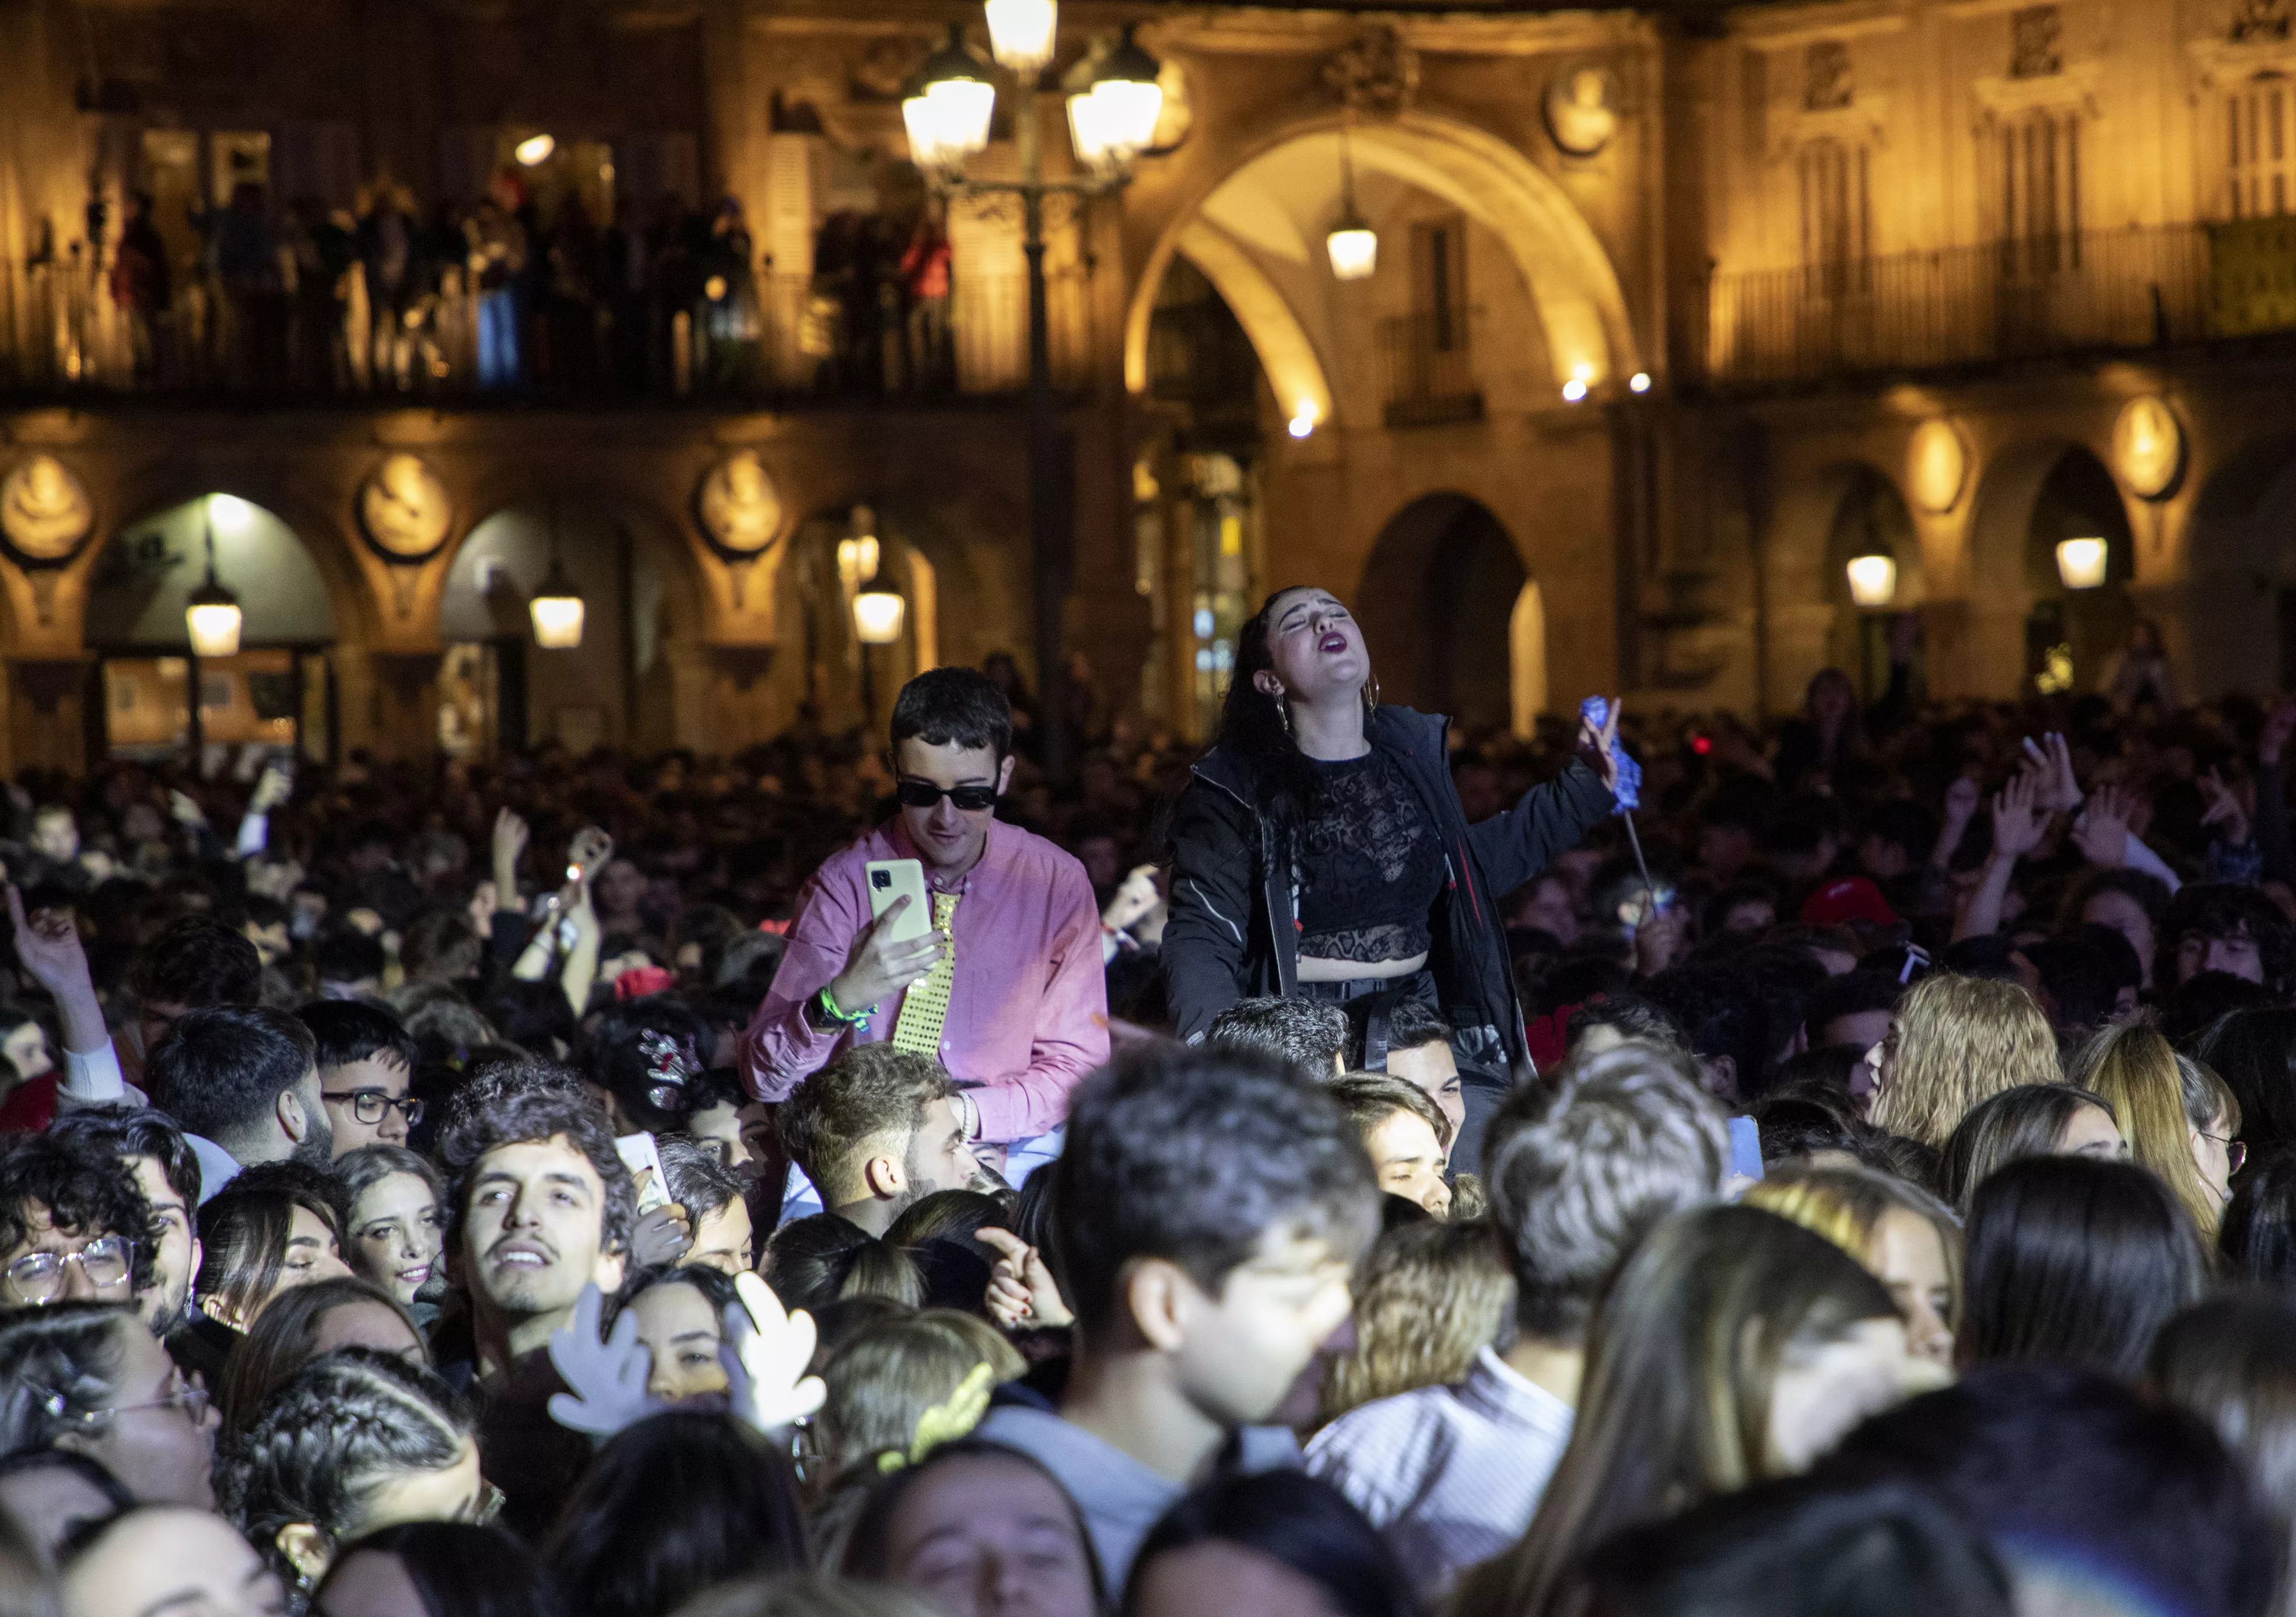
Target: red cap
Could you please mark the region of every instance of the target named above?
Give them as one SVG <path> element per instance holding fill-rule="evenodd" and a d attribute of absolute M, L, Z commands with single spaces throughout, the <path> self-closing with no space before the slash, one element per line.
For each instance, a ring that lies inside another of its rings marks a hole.
<path fill-rule="evenodd" d="M 1833 882 L 1814 892 L 1804 903 L 1799 917 L 1804 924 L 1836 925 L 1852 922 L 1864 922 L 1890 926 L 1898 920 L 1875 883 L 1863 877 L 1850 877 Z"/>
<path fill-rule="evenodd" d="M 646 997 L 667 991 L 675 985 L 675 976 L 667 968 L 648 965 L 627 970 L 614 979 L 613 989 L 617 999 L 623 1000 Z"/>

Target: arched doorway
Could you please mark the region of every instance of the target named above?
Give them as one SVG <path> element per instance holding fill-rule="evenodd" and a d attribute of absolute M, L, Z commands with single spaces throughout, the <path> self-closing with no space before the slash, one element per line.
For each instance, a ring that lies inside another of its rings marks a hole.
<path fill-rule="evenodd" d="M 677 741 L 672 674 L 665 648 L 676 622 L 695 623 L 690 606 L 672 607 L 679 576 L 655 545 L 644 519 L 613 504 L 567 496 L 520 501 L 496 512 L 472 529 L 450 565 L 440 608 L 440 637 L 447 645 L 440 677 L 440 746 L 453 755 L 487 757 L 554 743 L 578 754 L 598 746 L 661 747 Z M 571 579 L 585 603 L 579 644 L 547 650 L 537 645 L 530 606 L 555 564 Z"/>
<path fill-rule="evenodd" d="M 944 616 L 941 572 L 928 554 L 913 517 L 903 511 L 859 505 L 810 517 L 793 532 L 782 569 L 776 628 L 791 671 L 784 680 L 789 705 L 810 710 L 825 728 L 881 735 L 899 687 L 916 674 L 940 665 Z M 882 603 L 885 595 L 898 596 L 897 609 Z"/>
<path fill-rule="evenodd" d="M 1514 730 L 1523 700 L 1533 694 L 1545 701 L 1544 603 L 1534 594 L 1525 607 L 1525 592 L 1535 589 L 1505 528 L 1483 504 L 1461 493 L 1423 496 L 1390 519 L 1373 551 L 1356 603 L 1385 699 L 1448 716 L 1469 731 Z M 1517 665 L 1536 648 L 1543 666 Z"/>
<path fill-rule="evenodd" d="M 324 759 L 334 747 L 332 687 L 324 653 L 338 636 L 326 579 L 301 539 L 272 512 L 231 494 L 217 492 L 197 497 L 128 523 L 108 543 L 92 570 L 84 620 L 84 642 L 95 656 L 101 718 L 90 717 L 89 756 L 154 758 L 253 748 Z M 215 577 L 237 595 L 242 611 L 240 651 L 227 659 L 193 657 L 184 612 L 208 575 L 211 545 Z"/>
<path fill-rule="evenodd" d="M 2196 694 L 2205 696 L 2231 689 L 2296 691 L 2296 437 L 2276 434 L 2245 447 L 2217 470 L 2197 493 L 2187 525 L 2184 658 Z"/>
<path fill-rule="evenodd" d="M 1999 685 L 2001 673 L 2013 669 L 2017 687 L 2051 694 L 2096 691 L 2108 680 L 2138 612 L 2128 587 L 2135 568 L 2135 546 L 2127 508 L 2119 487 L 2099 457 L 2085 446 L 2060 442 L 2018 446 L 1998 457 L 1980 487 L 1972 527 L 1972 579 L 1988 663 Z M 2087 586 L 2074 565 L 2081 557 L 2060 553 L 2067 541 L 2087 541 L 2103 546 L 2103 581 Z"/>
<path fill-rule="evenodd" d="M 1889 628 L 1895 617 L 1919 605 L 1923 594 L 1921 547 L 1910 511 L 1894 482 L 1861 463 L 1846 468 L 1825 545 L 1822 583 L 1833 616 L 1827 640 L 1827 663 L 1848 673 L 1863 698 L 1870 702 L 1882 694 L 1890 679 Z M 1852 577 L 1851 562 L 1879 556 L 1890 564 L 1876 577 L 1859 568 L 1868 589 L 1884 577 L 1891 587 L 1874 592 L 1883 598 L 1860 603 Z"/>

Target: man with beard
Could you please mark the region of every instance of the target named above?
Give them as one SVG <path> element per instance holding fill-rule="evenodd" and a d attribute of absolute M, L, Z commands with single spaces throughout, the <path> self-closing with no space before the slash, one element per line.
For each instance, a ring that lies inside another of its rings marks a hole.
<path fill-rule="evenodd" d="M 267 1007 L 218 1006 L 187 1012 L 174 1022 L 174 1031 L 152 1057 L 145 1072 L 153 1102 L 179 1125 L 200 1161 L 204 1197 L 211 1197 L 245 1166 L 293 1159 L 324 1170 L 332 1163 L 332 1125 L 322 1096 L 313 1036 L 294 1015 Z"/>
<path fill-rule="evenodd" d="M 200 1162 L 181 1131 L 156 1109 L 113 1105 L 66 1112 L 47 1131 L 53 1138 L 84 1144 L 116 1157 L 132 1174 L 151 1208 L 153 1231 L 150 1285 L 135 1295 L 136 1308 L 147 1325 L 162 1339 L 201 1317 L 191 1303 L 192 1285 L 203 1256 L 196 1228 L 196 1211 L 202 1196 Z"/>
<path fill-rule="evenodd" d="M 619 1157 L 602 1107 L 558 1070 L 537 1065 L 489 1077 L 488 1092 L 463 1098 L 440 1139 L 440 1154 L 454 1183 L 447 1254 L 470 1301 L 468 1359 L 456 1365 L 452 1343 L 437 1343 L 443 1374 L 472 1386 L 479 1407 L 479 1441 L 485 1475 L 504 1492 L 504 1523 L 528 1537 L 545 1531 L 588 1459 L 587 1440 L 551 1422 L 549 1397 L 565 1389 L 547 1357 L 551 1334 L 571 1320 L 585 1285 L 594 1282 L 608 1295 L 619 1290 L 636 1213 L 636 1186 Z"/>
<path fill-rule="evenodd" d="M 956 1088 L 948 1073 L 929 1056 L 906 1052 L 888 1043 L 856 1046 L 798 1087 L 780 1109 L 778 1126 L 785 1149 L 819 1191 L 827 1211 L 882 1238 L 907 1207 L 937 1190 L 996 1187 L 974 1154 L 955 1104 Z"/>

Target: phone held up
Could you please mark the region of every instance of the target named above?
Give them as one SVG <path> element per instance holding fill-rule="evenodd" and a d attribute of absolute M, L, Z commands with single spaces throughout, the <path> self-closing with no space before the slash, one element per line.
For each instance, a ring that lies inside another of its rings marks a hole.
<path fill-rule="evenodd" d="M 926 936 L 932 929 L 932 908 L 925 885 L 921 860 L 914 858 L 871 861 L 865 866 L 873 921 L 882 917 L 896 900 L 906 896 L 911 902 L 892 923 L 892 941 L 906 941 Z"/>

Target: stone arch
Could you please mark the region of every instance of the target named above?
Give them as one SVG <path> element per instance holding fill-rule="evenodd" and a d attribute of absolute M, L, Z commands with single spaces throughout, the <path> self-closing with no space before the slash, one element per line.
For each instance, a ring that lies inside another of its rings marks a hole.
<path fill-rule="evenodd" d="M 1616 271 L 1594 231 L 1562 187 L 1507 142 L 1463 119 L 1414 110 L 1390 120 L 1349 126 L 1350 149 L 1358 169 L 1385 173 L 1441 198 L 1496 234 L 1508 251 L 1537 308 L 1558 385 L 1578 376 L 1595 385 L 1639 372 L 1644 365 Z M 1190 250 L 1205 206 L 1220 186 L 1253 161 L 1296 141 L 1335 138 L 1342 122 L 1337 110 L 1294 120 L 1241 144 L 1241 158 L 1183 194 L 1142 265 L 1126 317 L 1124 358 L 1127 387 L 1136 393 L 1146 387 L 1148 330 L 1158 285 L 1174 253 L 1185 252 L 1219 286 L 1219 277 Z M 1284 351 L 1291 336 L 1281 321 L 1230 303 L 1259 352 Z"/>
<path fill-rule="evenodd" d="M 2135 540 L 2128 498 L 2097 452 L 2078 439 L 2051 438 L 2017 441 L 1993 456 L 1979 478 L 1971 522 L 1969 565 L 1972 667 L 1977 688 L 2005 694 L 2020 689 L 2044 666 L 2049 644 L 2070 647 L 2075 689 L 2095 689 L 2136 611 L 2127 586 L 2135 570 Z M 2110 564 L 2106 588 L 2067 591 L 2056 577 L 2055 545 L 2076 537 L 2099 537 L 2107 541 Z"/>
<path fill-rule="evenodd" d="M 1921 544 L 1908 504 L 1894 478 L 1866 460 L 1846 459 L 1827 464 L 1785 487 L 1777 500 L 1762 562 L 1769 608 L 1766 630 L 1772 698 L 1796 706 L 1807 680 L 1823 667 L 1842 668 L 1870 695 L 1877 694 L 1887 671 L 1875 666 L 1877 636 L 1849 594 L 1846 564 L 1851 556 L 1877 546 L 1898 562 L 1896 592 L 1890 611 L 1919 608 L 1926 594 Z"/>
<path fill-rule="evenodd" d="M 1175 249 L 1210 281 L 1251 342 L 1282 411 L 1289 417 L 1308 416 L 1316 423 L 1330 422 L 1334 413 L 1333 393 L 1324 362 L 1287 298 L 1253 259 L 1222 233 L 1195 220 L 1181 232 Z M 1143 324 L 1142 378 L 1132 384 L 1128 357 L 1128 385 L 1145 386 L 1145 331 Z"/>
<path fill-rule="evenodd" d="M 2183 618 L 2210 625 L 2207 635 L 2185 635 L 2185 661 L 2197 692 L 2207 695 L 2231 689 L 2287 690 L 2296 684 L 2296 433 L 2276 433 L 2245 443 L 2210 473 L 2196 491 L 2185 528 L 2184 552 L 2187 570 Z"/>
<path fill-rule="evenodd" d="M 1450 715 L 1465 727 L 1512 729 L 1516 722 L 1516 688 L 1546 682 L 1514 677 L 1513 660 L 1518 644 L 1526 643 L 1515 613 L 1531 579 L 1511 535 L 1488 506 L 1468 494 L 1448 491 L 1423 495 L 1398 510 L 1382 529 L 1357 593 L 1357 612 L 1380 679 L 1382 699 Z"/>

